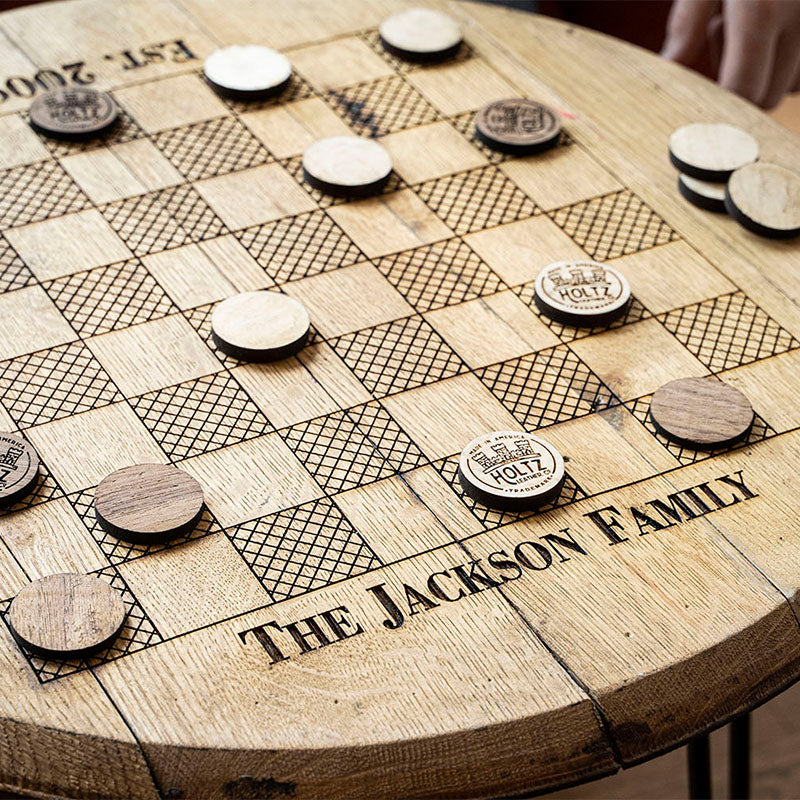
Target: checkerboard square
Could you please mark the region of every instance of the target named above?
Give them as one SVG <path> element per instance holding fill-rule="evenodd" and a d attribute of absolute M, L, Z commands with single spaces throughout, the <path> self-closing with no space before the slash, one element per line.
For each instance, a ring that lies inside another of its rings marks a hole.
<path fill-rule="evenodd" d="M 370 547 L 336 506 L 327 498 L 318 500 L 240 525 L 232 533 L 232 542 L 276 602 L 343 580 L 379 567 L 381 562 Z"/>
<path fill-rule="evenodd" d="M 427 506 L 423 504 L 405 481 L 397 477 L 393 477 L 353 489 L 336 496 L 336 503 L 370 545 L 375 553 L 387 564 L 400 558 L 411 557 L 436 547 L 453 543 L 453 537 L 448 530 Z"/>
<path fill-rule="evenodd" d="M 42 141 L 30 127 L 22 116 L 13 114 L 0 117 L 0 170 L 7 169 L 46 160 L 51 156 Z"/>
<path fill-rule="evenodd" d="M 110 146 L 110 150 L 127 168 L 145 188 L 148 192 L 161 190 L 184 182 L 184 177 L 155 146 L 149 139 L 135 139 Z"/>
<path fill-rule="evenodd" d="M 0 361 L 52 347 L 75 340 L 77 335 L 46 293 L 40 286 L 30 286 L 16 291 L 0 294 Z"/>
<path fill-rule="evenodd" d="M 334 89 L 358 83 L 362 83 L 393 75 L 393 70 L 387 63 L 371 50 L 365 42 L 355 37 L 347 37 L 332 42 L 300 48 L 293 51 L 291 57 L 294 67 L 318 90 Z"/>
<path fill-rule="evenodd" d="M 127 398 L 159 389 L 183 381 L 220 371 L 222 366 L 185 319 L 178 314 L 93 338 L 86 343 Z"/>
<path fill-rule="evenodd" d="M 35 164 L 12 168 L 0 174 L 0 228 L 18 226 L 79 211 L 89 206 L 90 202 L 77 185 L 56 161 L 44 161 Z"/>
<path fill-rule="evenodd" d="M 424 317 L 442 336 L 454 350 L 472 369 L 516 357 L 557 344 L 558 339 L 512 292 L 506 291 L 479 299 L 429 312 Z"/>
<path fill-rule="evenodd" d="M 4 526 L 3 535 L 4 542 L 32 580 L 55 573 L 68 572 L 84 573 L 107 566 L 107 562 L 98 546 L 72 508 L 67 499 L 61 498 L 47 502 L 15 512 L 13 525 Z"/>
<path fill-rule="evenodd" d="M 159 318 L 177 310 L 137 258 L 127 261 L 57 279 L 44 284 L 46 291 L 75 329 L 83 338 Z"/>
<path fill-rule="evenodd" d="M 515 159 L 501 165 L 499 169 L 536 202 L 540 207 L 549 210 L 594 197 L 620 191 L 623 187 L 619 180 L 601 166 L 588 153 L 578 146 L 552 148 L 546 152 L 520 159 Z"/>
<path fill-rule="evenodd" d="M 139 181 L 123 162 L 118 159 L 110 149 L 104 147 L 76 154 L 61 159 L 61 165 L 86 194 L 94 204 L 99 204 L 114 201 L 147 192 L 147 187 Z"/>
<path fill-rule="evenodd" d="M 633 294 L 654 314 L 660 313 L 733 292 L 736 288 L 725 276 L 688 244 L 682 240 L 672 242 L 616 259 L 609 265 L 623 273 L 630 283 Z"/>
<path fill-rule="evenodd" d="M 269 154 L 247 129 L 236 118 L 221 117 L 185 127 L 167 130 L 157 135 L 154 140 L 155 144 L 187 179 L 194 181 L 229 172 L 257 166 L 270 160 Z"/>
<path fill-rule="evenodd" d="M 19 256 L 4 237 L 0 236 L 0 293 L 11 291 L 27 286 L 35 282 L 35 278 Z"/>
<path fill-rule="evenodd" d="M 609 388 L 564 344 L 540 352 L 480 369 L 476 373 L 483 383 L 514 416 L 527 431 L 535 432 L 538 428 L 597 411 L 617 402 Z"/>
<path fill-rule="evenodd" d="M 232 377 L 224 372 L 189 381 L 138 397 L 132 403 L 134 409 L 170 458 L 174 460 L 182 459 L 262 435 L 271 429 L 268 420 Z"/>
<path fill-rule="evenodd" d="M 196 456 L 180 463 L 180 467 L 195 477 L 203 487 L 208 508 L 223 526 L 227 527 L 315 499 L 324 493 L 277 433 L 271 434 Z"/>
<path fill-rule="evenodd" d="M 82 342 L 74 342 L 69 344 L 15 358 L 0 365 L 0 399 L 18 425 L 25 428 L 103 406 L 123 399 L 100 364 Z"/>
<path fill-rule="evenodd" d="M 461 451 L 469 441 L 480 434 L 493 430 L 516 430 L 520 425 L 502 405 L 473 374 L 465 374 L 385 398 L 382 403 L 429 459 L 437 459 Z"/>
<path fill-rule="evenodd" d="M 34 274 L 41 280 L 57 278 L 95 267 L 126 260 L 133 255 L 96 209 L 75 214 L 71 214 L 6 231 L 6 237 Z"/>
<path fill-rule="evenodd" d="M 329 209 L 328 213 L 358 247 L 370 258 L 410 249 L 451 237 L 453 232 L 410 190 L 403 190 L 389 194 L 336 206 Z"/>
<path fill-rule="evenodd" d="M 223 533 L 217 533 L 177 547 L 122 564 L 118 568 L 159 630 L 166 636 L 176 636 L 186 632 L 268 604 L 271 600 L 264 589 Z"/>
<path fill-rule="evenodd" d="M 413 309 L 372 264 L 365 262 L 294 282 L 283 287 L 286 293 L 305 305 L 315 326 L 323 336 L 332 337 L 369 327 L 413 314 Z"/>
<path fill-rule="evenodd" d="M 400 291 L 419 313 L 494 293 L 504 288 L 502 282 L 469 246 L 459 239 L 451 239 L 419 248 L 387 256 L 377 261 L 376 266 L 392 285 Z"/>
<path fill-rule="evenodd" d="M 487 165 L 487 159 L 447 122 L 442 121 L 391 134 L 382 138 L 381 143 L 389 152 L 392 157 L 395 171 L 410 184 L 414 184 Z"/>
<path fill-rule="evenodd" d="M 236 234 L 252 256 L 278 284 L 307 277 L 354 263 L 365 258 L 360 250 L 323 210 L 312 212 L 282 219 L 247 229 Z"/>
<path fill-rule="evenodd" d="M 299 155 L 311 144 L 319 139 L 335 136 L 352 135 L 352 131 L 346 125 L 322 99 L 312 97 L 294 102 L 276 105 L 257 111 L 251 111 L 240 115 L 241 122 L 261 141 L 276 158 L 283 159 Z"/>
<path fill-rule="evenodd" d="M 482 60 L 475 58 L 448 65 L 434 66 L 426 69 L 413 71 L 406 78 L 432 105 L 448 117 L 479 108 L 491 101 L 499 99 L 518 96 L 519 91 Z"/>
<path fill-rule="evenodd" d="M 227 114 L 227 108 L 197 74 L 185 74 L 154 81 L 136 84 L 116 90 L 115 96 L 147 133 L 157 133 L 166 129 L 197 123 Z"/>
<path fill-rule="evenodd" d="M 569 346 L 587 366 L 600 377 L 617 397 L 626 400 L 652 393 L 663 384 L 677 377 L 694 377 L 708 374 L 708 370 L 655 319 L 649 319 L 575 341 Z"/>
<path fill-rule="evenodd" d="M 534 280 L 543 268 L 554 262 L 572 260 L 586 260 L 586 253 L 551 220 L 545 216 L 542 215 L 472 233 L 464 237 L 464 241 L 484 260 L 492 270 L 511 286 Z"/>
<path fill-rule="evenodd" d="M 329 343 L 371 393 L 378 397 L 443 379 L 458 374 L 467 368 L 464 364 L 431 326 L 420 317 L 414 316 L 340 337 Z"/>
<path fill-rule="evenodd" d="M 181 310 L 216 302 L 237 293 L 237 289 L 229 279 L 197 244 L 191 244 L 143 257 L 142 261 L 148 272 L 169 295 Z"/>
<path fill-rule="evenodd" d="M 279 164 L 270 164 L 202 181 L 196 184 L 196 189 L 231 230 L 269 222 L 287 216 L 313 210 L 317 207 L 313 200 Z"/>
<path fill-rule="evenodd" d="M 79 414 L 67 417 L 30 429 L 27 434 L 37 451 L 50 467 L 59 484 L 69 493 L 95 485 L 113 471 L 136 463 L 166 463 L 167 459 L 130 407 L 125 403 L 116 403 Z M 72 445 L 65 447 L 66 441 Z"/>

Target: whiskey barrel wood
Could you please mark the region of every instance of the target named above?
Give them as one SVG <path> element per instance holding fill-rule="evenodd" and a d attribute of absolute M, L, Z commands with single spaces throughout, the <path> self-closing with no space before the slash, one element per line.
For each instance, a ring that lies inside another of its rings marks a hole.
<path fill-rule="evenodd" d="M 380 47 L 378 24 L 406 4 L 389 0 L 180 0 L 70 0 L 0 14 L 0 228 L 0 429 L 21 432 L 41 456 L 41 478 L 34 492 L 4 514 L 0 531 L 0 787 L 32 795 L 79 798 L 392 797 L 488 797 L 588 780 L 655 755 L 766 700 L 800 676 L 798 467 L 800 463 L 798 244 L 758 238 L 727 217 L 702 211 L 681 198 L 666 148 L 671 131 L 700 119 L 731 122 L 756 135 L 763 159 L 799 170 L 797 140 L 755 108 L 681 68 L 601 35 L 483 4 L 430 2 L 461 22 L 466 40 L 453 62 L 423 66 L 396 60 Z M 98 575 L 122 593 L 128 616 L 118 640 L 88 661 L 46 661 L 24 652 L 6 628 L 7 603 L 30 581 L 59 571 Z M 189 537 L 149 548 L 106 537 L 93 518 L 92 491 L 107 473 L 134 463 L 174 463 L 201 482 L 208 511 Z M 486 430 L 539 433 L 565 456 L 568 479 L 554 507 L 526 516 L 494 512 L 465 499 L 457 483 L 457 454 Z M 758 416 L 747 441 L 723 452 L 699 453 L 661 439 L 649 421 L 649 396 L 672 378 L 714 374 L 745 393 Z M 276 286 L 309 308 L 314 338 L 295 357 L 273 364 L 242 364 L 213 349 L 209 319 L 216 303 L 237 293 Z M 608 262 L 632 287 L 631 307 L 607 329 L 571 328 L 540 317 L 533 301 L 534 277 L 549 263 L 576 259 Z M 355 200 L 332 199 L 303 185 L 301 154 L 318 137 L 374 135 L 392 155 L 395 171 L 381 196 Z M 83 144 L 45 140 L 26 124 L 31 97 L 63 81 L 111 91 L 122 115 L 110 137 Z M 287 53 L 297 74 L 281 97 L 256 106 L 220 98 L 202 81 L 202 60 L 218 46 L 259 43 Z M 560 111 L 567 136 L 547 153 L 517 159 L 490 151 L 474 139 L 473 116 L 487 101 L 527 96 Z"/>

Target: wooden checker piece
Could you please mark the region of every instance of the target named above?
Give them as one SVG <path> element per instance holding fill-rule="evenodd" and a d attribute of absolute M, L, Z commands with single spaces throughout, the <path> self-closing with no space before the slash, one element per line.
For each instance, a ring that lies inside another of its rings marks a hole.
<path fill-rule="evenodd" d="M 121 595 L 109 584 L 95 576 L 69 573 L 59 573 L 40 578 L 25 586 L 13 600 L 9 609 L 7 620 L 17 641 L 35 654 L 43 657 L 76 658 L 87 656 L 109 646 L 119 633 L 125 621 L 126 611 Z"/>
<path fill-rule="evenodd" d="M 21 437 L 13 433 L 0 433 L 0 507 L 8 507 L 21 499 L 35 487 L 39 477 L 39 457 L 31 444 Z"/>
<path fill-rule="evenodd" d="M 379 28 L 380 40 L 386 50 L 399 58 L 414 62 L 435 62 L 449 60 L 459 51 L 463 38 L 461 28 L 457 21 L 448 15 L 432 9 L 414 8 L 394 15 L 383 21 Z"/>
<path fill-rule="evenodd" d="M 273 49 L 257 45 L 232 45 L 212 52 L 204 61 L 203 70 L 206 80 L 219 94 L 243 101 L 258 100 L 279 94 L 286 88 L 291 78 L 292 68 L 290 61 L 284 55 Z"/>
<path fill-rule="evenodd" d="M 535 290 L 534 301 L 538 309 L 547 316 L 561 323 L 578 327 L 588 327 L 605 325 L 624 315 L 630 302 L 631 294 L 629 283 L 623 274 L 607 265 L 591 261 L 565 261 L 547 265 L 537 276 L 534 286 Z"/>
<path fill-rule="evenodd" d="M 555 448 L 544 440 L 525 432 L 515 431 L 494 431 L 476 437 L 463 450 L 459 459 L 458 473 L 459 481 L 466 494 L 486 506 L 510 510 L 523 510 L 535 508 L 553 500 L 559 495 L 566 476 L 563 458 Z"/>
<path fill-rule="evenodd" d="M 737 389 L 712 377 L 679 378 L 662 386 L 653 394 L 650 406 L 650 415 L 658 430 L 673 441 L 693 448 L 706 449 L 726 446 L 741 440 L 747 436 L 753 426 L 754 412 L 748 399 Z"/>
<path fill-rule="evenodd" d="M 305 306 L 293 298 L 277 292 L 255 291 L 236 295 L 221 302 L 213 311 L 211 321 L 213 339 L 218 348 L 229 355 L 244 361 L 265 362 L 287 358 L 302 349 L 308 338 L 310 327 L 310 318 Z"/>
<path fill-rule="evenodd" d="M 752 135 L 737 127 L 726 123 L 693 123 L 680 127 L 669 138 L 669 153 L 671 162 L 680 172 L 698 179 L 713 182 L 725 181 L 734 170 L 756 161 L 759 155 L 758 142 Z"/>
<path fill-rule="evenodd" d="M 729 214 L 744 227 L 759 235 L 770 238 L 790 238 L 800 235 L 800 175 L 775 164 L 760 162 L 742 168 L 733 173 L 725 189 L 724 203 Z"/>
<path fill-rule="evenodd" d="M 725 201 L 725 184 L 705 181 L 687 175 L 679 174 L 678 179 L 678 188 L 682 196 L 694 205 L 705 210 L 722 213 L 726 212 Z"/>
<path fill-rule="evenodd" d="M 303 154 L 303 173 L 306 181 L 314 188 L 334 196 L 363 197 L 378 193 L 386 184 L 392 171 L 392 159 L 386 149 L 373 140 L 362 137 L 348 136 L 337 136 L 319 140 L 308 147 Z"/>
<path fill-rule="evenodd" d="M 119 111 L 114 99 L 107 93 L 83 87 L 72 87 L 46 93 L 35 99 L 29 109 L 30 124 L 37 131 L 52 138 L 68 139 L 81 139 L 95 136 L 108 130 L 116 123 Z"/>
<path fill-rule="evenodd" d="M 526 98 L 511 98 L 492 102 L 482 107 L 476 116 L 475 123 L 477 137 L 493 150 L 522 156 L 550 149 L 558 143 L 562 128 L 561 121 L 556 112 L 541 103 Z"/>
<path fill-rule="evenodd" d="M 203 491 L 199 483 L 186 472 L 170 465 L 154 464 L 139 464 L 120 469 L 104 478 L 95 490 L 94 503 L 97 519 L 102 528 L 118 538 L 139 543 L 156 543 L 189 534 L 197 526 L 204 509 Z"/>

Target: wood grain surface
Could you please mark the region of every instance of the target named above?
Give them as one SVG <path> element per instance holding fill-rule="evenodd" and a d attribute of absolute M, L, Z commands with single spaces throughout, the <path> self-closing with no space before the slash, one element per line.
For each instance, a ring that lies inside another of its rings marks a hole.
<path fill-rule="evenodd" d="M 757 137 L 762 160 L 800 170 L 797 140 L 758 110 L 676 65 L 589 31 L 483 4 L 430 2 L 458 19 L 466 39 L 450 61 L 431 65 L 400 60 L 381 47 L 378 24 L 409 4 L 395 0 L 227 0 L 70 0 L 0 14 L 0 159 L 2 251 L 0 278 L 0 429 L 22 433 L 41 456 L 41 479 L 31 496 L 5 512 L 0 533 L 0 787 L 29 794 L 77 798 L 394 797 L 477 798 L 543 790 L 608 774 L 671 748 L 774 695 L 800 676 L 798 467 L 800 463 L 800 324 L 796 242 L 769 240 L 688 203 L 678 192 L 667 144 L 674 129 L 697 120 L 733 123 Z M 109 648 L 85 659 L 41 658 L 18 645 L 8 627 L 8 603 L 38 576 L 69 571 L 98 576 L 121 594 L 128 616 Z M 199 480 L 208 506 L 195 530 L 167 544 L 124 543 L 97 527 L 92 509 L 96 487 L 110 472 L 137 463 L 172 464 Z M 492 429 L 539 433 L 564 455 L 566 476 L 559 498 L 535 513 L 495 512 L 468 498 L 458 486 L 457 457 L 468 441 Z M 653 392 L 675 378 L 713 376 L 742 391 L 756 414 L 751 434 L 735 446 L 700 452 L 660 435 L 649 414 Z M 311 336 L 306 348 L 279 363 L 243 363 L 216 348 L 210 325 L 215 307 L 238 293 L 268 289 L 297 298 L 310 312 Z M 604 327 L 571 327 L 539 314 L 533 297 L 535 276 L 547 263 L 596 260 L 626 276 L 633 296 L 623 316 Z M 391 153 L 395 169 L 380 194 L 364 199 L 331 198 L 303 182 L 302 153 L 316 139 L 337 134 L 373 137 Z M 24 117 L 33 97 L 62 80 L 112 92 L 120 121 L 107 137 L 76 145 L 39 137 Z M 250 42 L 278 49 L 293 62 L 294 76 L 278 99 L 249 104 L 216 95 L 201 76 L 203 59 L 219 47 Z M 565 132 L 548 152 L 517 158 L 488 149 L 474 134 L 474 115 L 491 100 L 524 96 L 557 110 Z"/>

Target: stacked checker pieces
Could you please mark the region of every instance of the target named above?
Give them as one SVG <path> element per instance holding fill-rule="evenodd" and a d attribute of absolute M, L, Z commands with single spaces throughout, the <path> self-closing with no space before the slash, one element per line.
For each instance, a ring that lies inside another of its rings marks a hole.
<path fill-rule="evenodd" d="M 678 187 L 681 194 L 691 203 L 706 210 L 727 213 L 744 227 L 759 235 L 770 238 L 791 238 L 800 234 L 800 176 L 778 165 L 759 161 L 759 146 L 754 136 L 732 125 L 723 123 L 692 123 L 677 129 L 670 138 L 669 153 L 671 163 L 679 170 Z"/>

